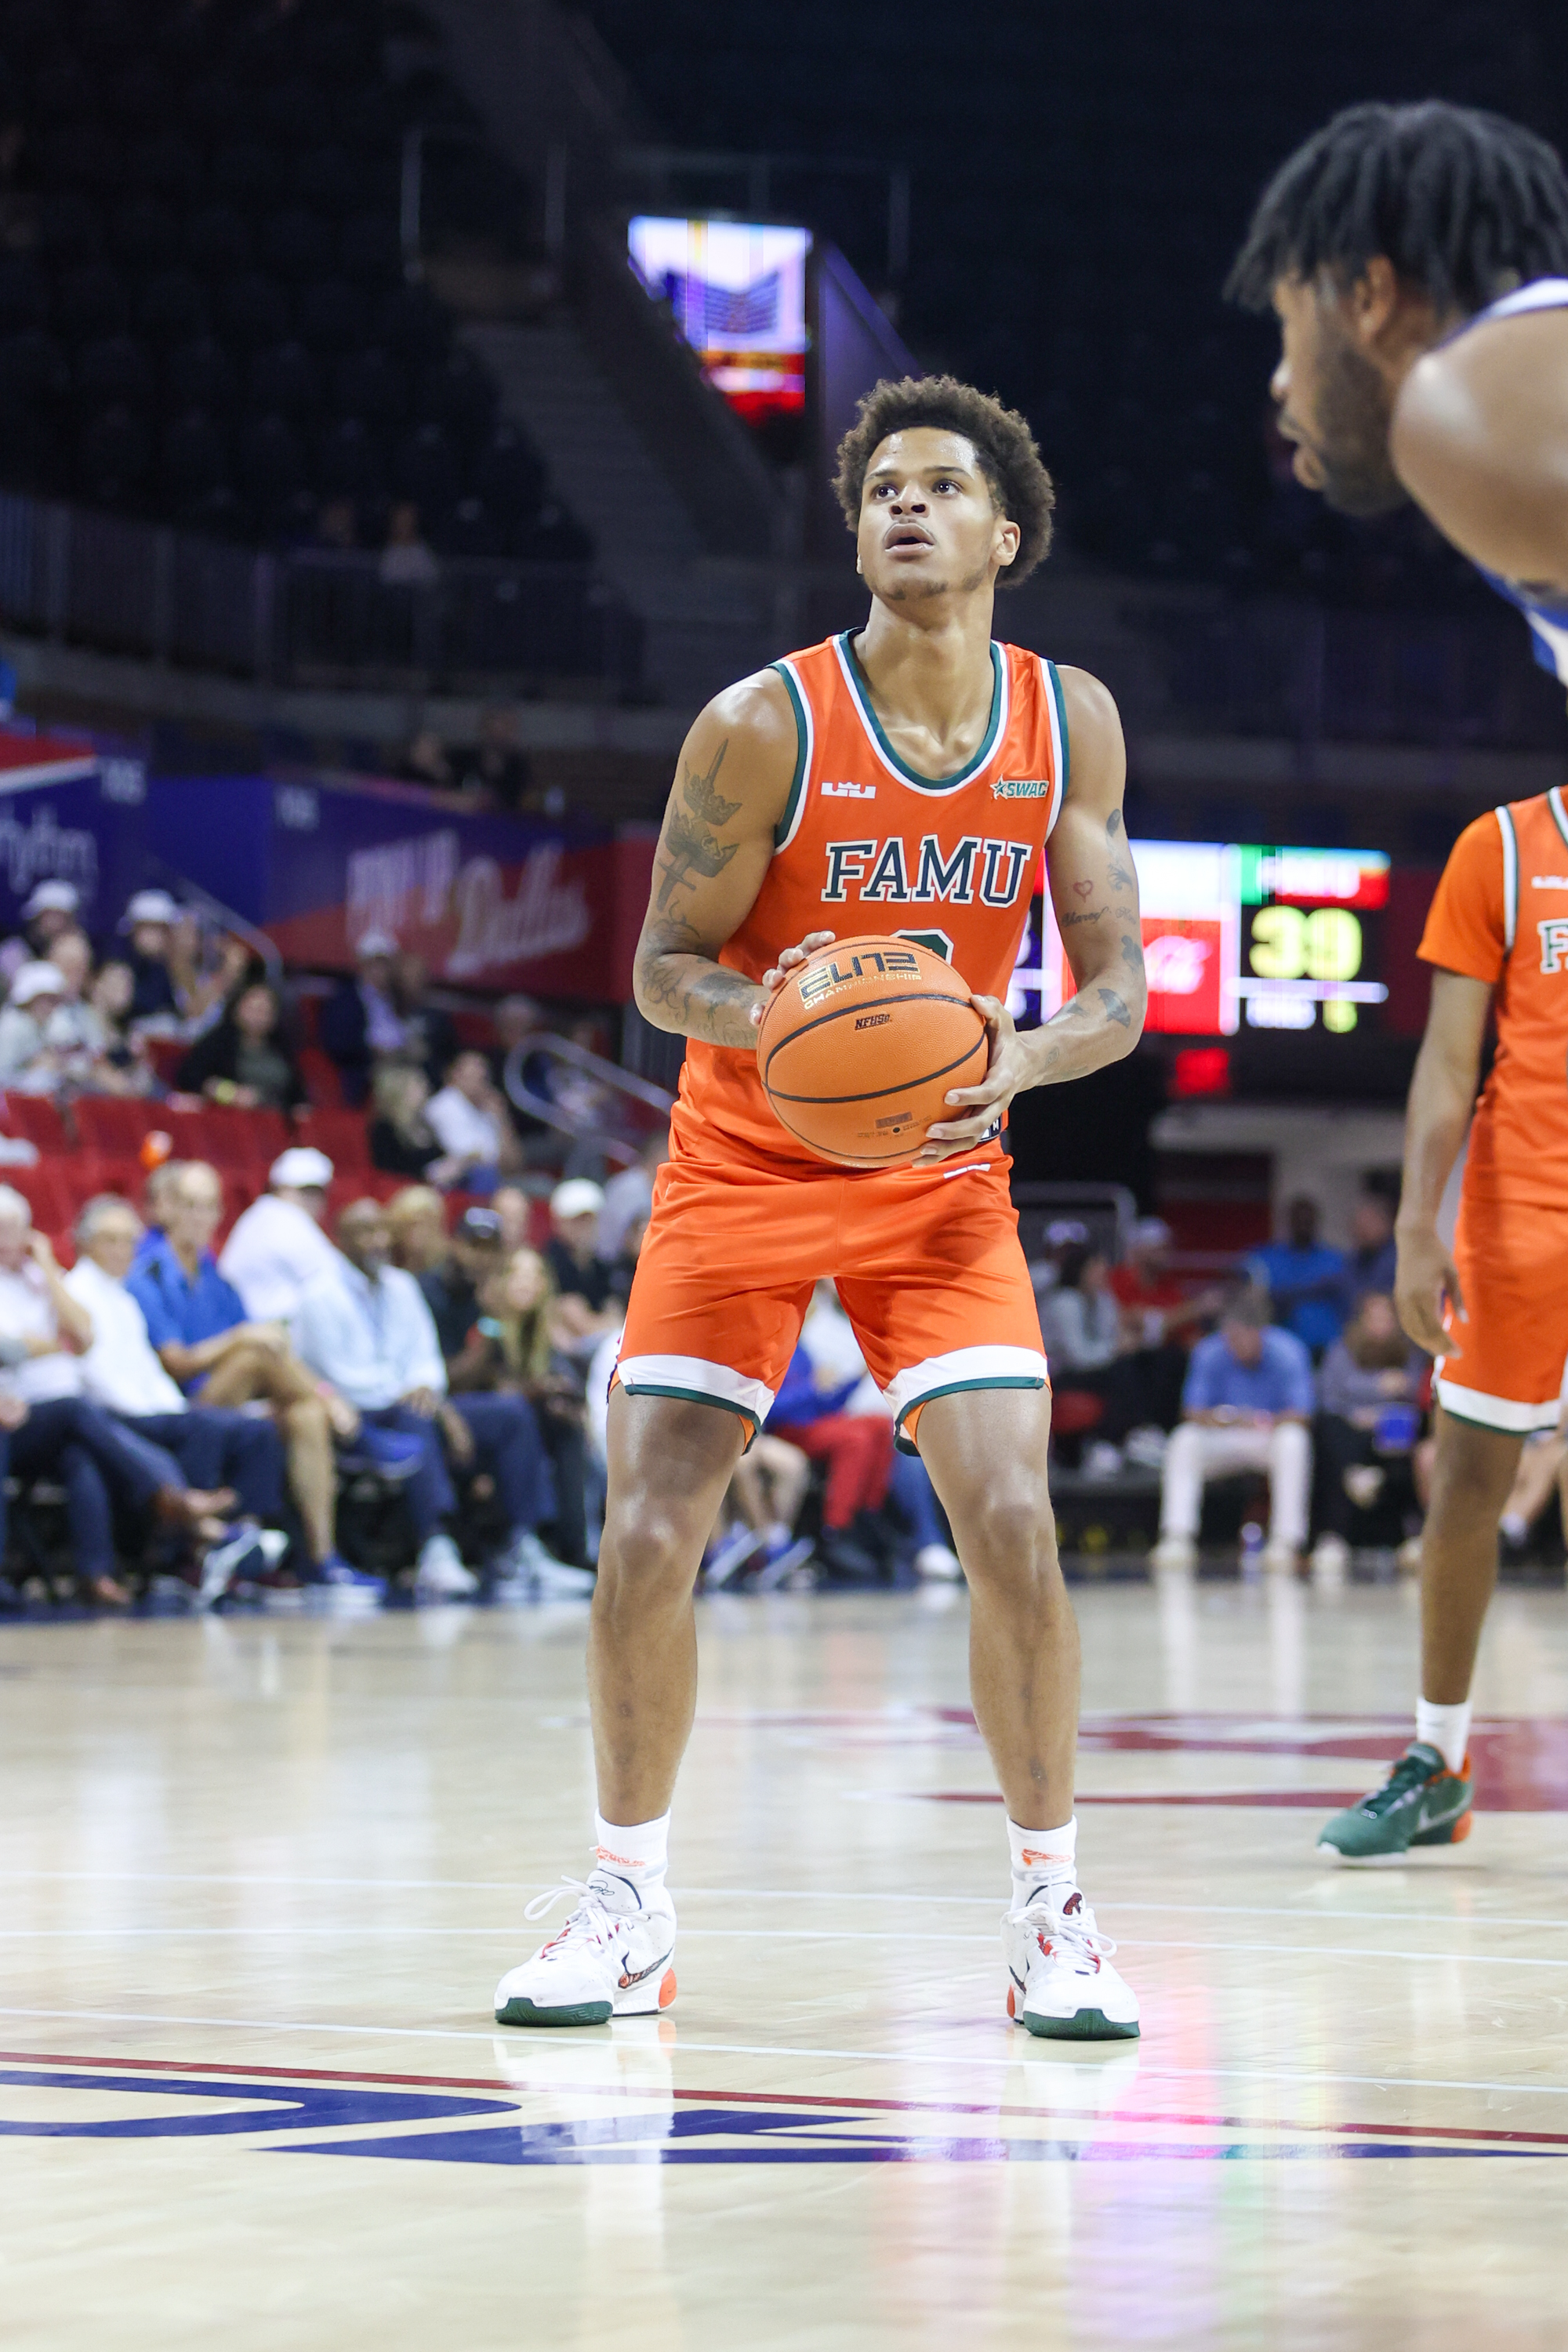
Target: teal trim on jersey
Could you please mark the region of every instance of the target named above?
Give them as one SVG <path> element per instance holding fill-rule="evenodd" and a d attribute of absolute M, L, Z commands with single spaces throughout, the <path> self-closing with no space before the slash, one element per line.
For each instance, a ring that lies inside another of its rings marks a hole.
<path fill-rule="evenodd" d="M 895 1444 L 899 1451 L 918 1455 L 918 1444 L 904 1435 L 904 1423 L 909 1416 L 941 1397 L 971 1391 L 1005 1389 L 1042 1390 L 1047 1385 L 1045 1377 L 1011 1376 L 981 1377 L 954 1381 L 926 1392 L 911 1400 L 898 1415 L 895 1423 Z"/>
<path fill-rule="evenodd" d="M 746 1424 L 748 1433 L 743 1453 L 749 1452 L 760 1428 L 758 1417 L 751 1408 L 705 1391 L 639 1381 L 633 1387 L 622 1386 L 628 1396 L 658 1397 L 710 1405 L 735 1415 Z"/>
<path fill-rule="evenodd" d="M 1061 750 L 1061 774 L 1059 780 L 1058 811 L 1067 795 L 1070 776 L 1070 743 L 1064 696 L 1057 667 L 1054 662 L 1047 659 L 1045 665 L 1054 699 Z"/>
<path fill-rule="evenodd" d="M 1004 700 L 1004 673 L 1001 647 L 993 640 L 990 647 L 994 675 L 992 705 L 984 738 L 973 757 L 954 775 L 939 779 L 924 776 L 907 764 L 891 745 L 872 706 L 868 688 L 852 644 L 853 632 L 845 631 L 837 641 L 844 657 L 845 667 L 859 713 L 887 761 L 906 781 L 921 790 L 948 793 L 967 783 L 982 772 L 994 754 L 998 738 Z"/>
<path fill-rule="evenodd" d="M 1549 808 L 1564 843 L 1568 845 L 1568 820 L 1565 816 L 1561 787 L 1552 787 L 1547 794 Z"/>
<path fill-rule="evenodd" d="M 782 678 L 788 692 L 795 720 L 797 738 L 797 757 L 785 808 L 774 831 L 774 848 L 783 846 L 794 825 L 806 779 L 809 731 L 807 716 L 795 678 L 783 662 L 775 662 L 771 666 Z"/>

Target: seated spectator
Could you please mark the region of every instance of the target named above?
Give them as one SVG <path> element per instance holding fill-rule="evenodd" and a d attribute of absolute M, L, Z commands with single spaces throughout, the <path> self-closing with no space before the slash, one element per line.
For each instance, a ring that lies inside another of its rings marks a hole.
<path fill-rule="evenodd" d="M 447 1189 L 461 1181 L 464 1165 L 459 1158 L 445 1151 L 427 1118 L 430 1085 L 423 1068 L 405 1063 L 385 1063 L 376 1070 L 372 1087 L 374 1112 L 369 1129 L 372 1165 L 380 1171 L 411 1178 L 434 1188 Z"/>
<path fill-rule="evenodd" d="M 812 1559 L 812 1538 L 794 1533 L 811 1477 L 811 1458 L 795 1445 L 765 1429 L 759 1432 L 731 1474 L 721 1521 L 702 1566 L 707 1588 L 721 1588 L 744 1569 L 754 1572 L 755 1589 L 771 1590 Z"/>
<path fill-rule="evenodd" d="M 446 1225 L 446 1207 L 440 1192 L 427 1185 L 410 1185 L 400 1190 L 386 1206 L 386 1216 L 392 1237 L 392 1263 L 417 1277 L 446 1262 L 450 1246 Z"/>
<path fill-rule="evenodd" d="M 365 1101 L 374 1064 L 381 1057 L 407 1055 L 412 1049 L 407 1030 L 395 1001 L 393 984 L 396 941 L 386 932 L 367 929 L 355 944 L 356 970 L 353 977 L 342 979 L 321 1009 L 319 1032 L 321 1047 L 337 1066 L 343 1104 L 355 1108 Z"/>
<path fill-rule="evenodd" d="M 410 740 L 396 767 L 396 773 L 400 780 L 426 785 L 433 789 L 449 791 L 457 786 L 458 778 L 437 730 L 427 727 L 417 730 Z"/>
<path fill-rule="evenodd" d="M 517 712 L 510 706 L 497 703 L 487 708 L 480 715 L 478 743 L 470 750 L 453 754 L 453 763 L 461 790 L 487 806 L 515 815 L 529 802 L 533 783 L 530 761 L 519 744 Z"/>
<path fill-rule="evenodd" d="M 338 1220 L 339 1266 L 309 1286 L 295 1319 L 296 1342 L 306 1363 L 353 1405 L 365 1422 L 419 1441 L 420 1458 L 405 1488 L 416 1538 L 416 1589 L 431 1597 L 457 1597 L 477 1588 L 443 1523 L 457 1508 L 447 1462 L 480 1467 L 493 1479 L 509 1533 L 499 1568 L 503 1580 L 531 1576 L 545 1557 L 534 1531 L 555 1509 L 549 1468 L 531 1408 L 521 1396 L 447 1396 L 446 1370 L 428 1307 L 414 1277 L 390 1265 L 391 1229 L 379 1203 L 366 1200 L 350 1204 Z"/>
<path fill-rule="evenodd" d="M 271 1422 L 204 1403 L 192 1406 L 153 1349 L 143 1309 L 126 1285 L 143 1229 L 131 1204 L 112 1195 L 99 1195 L 83 1206 L 76 1225 L 79 1260 L 63 1280 L 63 1289 L 90 1320 L 90 1341 L 79 1362 L 86 1398 L 174 1457 L 190 1486 L 207 1492 L 231 1486 L 240 1502 L 239 1525 L 254 1528 L 276 1519 L 281 1499 L 281 1448 Z"/>
<path fill-rule="evenodd" d="M 65 1080 L 65 1056 L 48 1042 L 49 1027 L 64 999 L 65 981 L 58 967 L 46 960 L 22 964 L 13 980 L 8 999 L 0 1013 L 0 1087 L 30 1095 L 47 1096 L 58 1093 Z"/>
<path fill-rule="evenodd" d="M 1428 1360 L 1403 1336 L 1390 1295 L 1369 1291 L 1360 1298 L 1349 1325 L 1326 1353 L 1317 1374 L 1318 1412 L 1312 1428 L 1317 1482 L 1316 1523 L 1320 1531 L 1312 1553 L 1313 1574 L 1330 1582 L 1342 1580 L 1349 1565 L 1353 1511 L 1372 1507 L 1381 1497 L 1391 1476 L 1398 1475 L 1407 1494 L 1425 1482 L 1414 1477 L 1414 1457 L 1421 1433 Z"/>
<path fill-rule="evenodd" d="M 199 1036 L 178 1067 L 174 1083 L 181 1092 L 202 1095 L 214 1103 L 247 1109 L 263 1108 L 292 1112 L 308 1105 L 309 1097 L 293 1051 L 283 1031 L 283 1008 L 278 992 L 268 982 L 255 982 L 243 987 L 215 1025 Z"/>
<path fill-rule="evenodd" d="M 183 1011 L 174 969 L 174 929 L 181 913 L 173 898 L 164 890 L 155 888 L 136 892 L 129 902 L 119 929 L 129 935 L 129 962 L 133 979 L 130 1019 L 168 1035 L 177 1032 Z"/>
<path fill-rule="evenodd" d="M 623 1256 L 628 1230 L 639 1219 L 645 1223 L 652 1212 L 654 1183 L 658 1169 L 669 1159 L 669 1130 L 667 1123 L 646 1138 L 636 1161 L 609 1178 L 604 1187 L 604 1204 L 600 1216 L 596 1252 L 606 1264 L 613 1265 Z"/>
<path fill-rule="evenodd" d="M 194 910 L 181 911 L 171 934 L 169 965 L 175 985 L 184 1034 L 195 1037 L 215 1024 L 251 981 L 266 982 L 265 963 L 243 940 L 205 925 Z"/>
<path fill-rule="evenodd" d="M 1189 1569 L 1195 1565 L 1204 1486 L 1208 1480 L 1247 1470 L 1268 1472 L 1271 1517 L 1263 1563 L 1282 1572 L 1293 1570 L 1306 1537 L 1311 1454 L 1309 1428 L 1314 1402 L 1310 1360 L 1304 1343 L 1292 1333 L 1268 1325 L 1267 1301 L 1249 1289 L 1226 1305 L 1219 1328 L 1194 1348 L 1184 1395 L 1184 1420 L 1170 1439 L 1163 1464 L 1160 1539 L 1152 1557 L 1155 1569 Z"/>
<path fill-rule="evenodd" d="M 540 1057 L 528 1054 L 529 1040 L 546 1034 L 541 1006 L 525 995 L 512 994 L 499 1001 L 492 1014 L 495 1042 L 487 1057 L 494 1084 L 507 1104 L 508 1114 L 530 1160 L 552 1157 L 552 1132 L 546 1123 L 518 1108 L 507 1087 L 508 1074 L 515 1055 L 522 1054 L 518 1070 L 525 1085 L 543 1087 L 543 1073 L 537 1066 Z"/>
<path fill-rule="evenodd" d="M 1121 1347 L 1132 1385 L 1129 1406 L 1132 1427 L 1168 1433 L 1180 1419 L 1182 1390 L 1191 1345 L 1223 1306 L 1221 1292 L 1210 1286 L 1190 1294 L 1171 1265 L 1172 1229 L 1163 1219 L 1152 1217 L 1136 1221 L 1128 1235 L 1127 1257 L 1110 1270 L 1110 1286 L 1122 1316 Z M 1162 1449 L 1155 1447 L 1152 1458 L 1158 1459 Z M 1129 1446 L 1130 1458 L 1140 1449 Z"/>
<path fill-rule="evenodd" d="M 531 1404 L 552 1465 L 556 1499 L 552 1548 L 557 1558 L 580 1568 L 587 1564 L 585 1432 L 582 1381 L 557 1346 L 557 1299 L 548 1268 L 537 1252 L 526 1246 L 508 1254 L 493 1211 L 468 1211 L 453 1234 L 453 1259 L 444 1274 L 420 1277 L 437 1325 L 453 1396 L 484 1391 L 521 1395 Z"/>
<path fill-rule="evenodd" d="M 617 1291 L 612 1268 L 597 1255 L 597 1237 L 605 1198 L 601 1186 L 585 1178 L 571 1178 L 556 1187 L 550 1201 L 551 1235 L 543 1252 L 561 1301 L 560 1328 L 572 1349 L 586 1352 L 625 1319 L 625 1296 Z"/>
<path fill-rule="evenodd" d="M 158 1084 L 142 1034 L 131 1029 L 131 1014 L 134 991 L 134 976 L 129 964 L 121 959 L 110 959 L 102 963 L 88 986 L 88 1004 L 104 1037 L 98 1066 L 105 1080 L 97 1089 L 140 1096 L 154 1092 Z"/>
<path fill-rule="evenodd" d="M 165 1451 L 133 1436 L 81 1395 L 80 1354 L 92 1343 L 91 1319 L 67 1291 L 47 1238 L 32 1231 L 29 1203 L 8 1187 L 0 1187 L 0 1561 L 5 1558 L 7 1478 L 56 1477 L 65 1487 L 68 1525 L 79 1579 L 88 1596 L 105 1606 L 123 1607 L 130 1598 L 117 1576 L 112 1517 L 116 1507 L 213 1550 L 228 1543 L 229 1534 L 218 1513 L 233 1497 L 187 1490 L 178 1465 Z"/>
<path fill-rule="evenodd" d="M 248 1319 L 237 1290 L 221 1276 L 210 1245 L 222 1217 L 224 1191 L 217 1171 L 204 1162 L 163 1162 L 158 1204 L 165 1229 L 145 1236 L 126 1286 L 142 1310 L 150 1339 L 163 1367 L 188 1397 L 206 1406 L 233 1409 L 262 1400 L 270 1406 L 285 1447 L 289 1486 L 299 1510 L 314 1581 L 337 1586 L 380 1586 L 381 1579 L 363 1577 L 337 1552 L 335 1532 L 336 1474 L 331 1438 L 352 1435 L 358 1423 L 352 1408 L 312 1377 L 294 1352 L 285 1323 Z"/>
<path fill-rule="evenodd" d="M 1394 1205 L 1383 1191 L 1368 1188 L 1360 1194 L 1352 1211 L 1350 1227 L 1352 1246 L 1346 1260 L 1347 1292 L 1352 1309 L 1367 1292 L 1394 1296 L 1398 1253 L 1394 1237 Z"/>
<path fill-rule="evenodd" d="M 532 1203 L 527 1192 L 518 1184 L 501 1184 L 491 1195 L 489 1204 L 500 1221 L 503 1243 L 508 1251 L 512 1251 L 528 1244 L 531 1228 Z"/>
<path fill-rule="evenodd" d="M 312 1147 L 292 1146 L 281 1154 L 269 1170 L 269 1190 L 240 1214 L 218 1259 L 219 1273 L 237 1291 L 248 1318 L 259 1322 L 287 1322 L 292 1317 L 309 1283 L 335 1267 L 338 1255 L 321 1229 L 333 1166 L 326 1155 Z"/>
<path fill-rule="evenodd" d="M 792 1360 L 769 1415 L 768 1430 L 812 1459 L 827 1465 L 817 1554 L 830 1573 L 862 1580 L 877 1574 L 877 1556 L 856 1524 L 879 1511 L 888 1493 L 895 1457 L 892 1420 L 881 1415 L 849 1416 L 844 1410 L 864 1375 L 857 1370 L 847 1379 L 826 1363 L 815 1365 L 803 1343 Z"/>
<path fill-rule="evenodd" d="M 514 1172 L 521 1164 L 521 1151 L 504 1102 L 492 1083 L 484 1055 L 472 1049 L 459 1052 L 447 1068 L 446 1084 L 430 1098 L 425 1114 L 448 1160 L 457 1163 L 460 1171 L 458 1181 L 463 1188 L 484 1195 L 493 1192 L 501 1174 Z"/>
<path fill-rule="evenodd" d="M 1552 1430 L 1536 1430 L 1526 1436 L 1512 1486 L 1500 1517 L 1499 1527 L 1504 1559 L 1518 1561 L 1525 1552 L 1531 1532 L 1556 1487 L 1562 1532 L 1568 1537 L 1568 1371 L 1566 1368 L 1556 1422 Z M 1431 1442 L 1428 1438 L 1417 1449 L 1415 1463 L 1419 1499 L 1426 1506 Z M 1401 1565 L 1410 1565 L 1402 1552 Z M 1414 1564 L 1419 1566 L 1419 1545 Z"/>
<path fill-rule="evenodd" d="M 1066 1250 L 1059 1261 L 1058 1281 L 1041 1302 L 1042 1334 L 1054 1377 L 1058 1369 L 1073 1373 L 1099 1370 L 1112 1363 L 1121 1339 L 1121 1313 L 1110 1287 L 1108 1260 L 1086 1242 Z"/>
<path fill-rule="evenodd" d="M 433 1089 L 438 1085 L 460 1048 L 456 1028 L 448 1013 L 430 1000 L 428 969 L 423 958 L 411 950 L 399 950 L 395 956 L 392 982 L 394 1002 L 404 1026 L 406 1057 L 422 1062 Z"/>
<path fill-rule="evenodd" d="M 47 959 L 54 940 L 80 923 L 80 896 L 75 886 L 62 879 L 48 879 L 37 884 L 20 910 L 21 930 L 0 946 L 0 987 L 7 986 L 25 961 Z"/>
<path fill-rule="evenodd" d="M 388 520 L 387 536 L 378 568 L 384 586 L 419 589 L 432 587 L 440 578 L 440 565 L 434 552 L 422 535 L 419 508 L 411 501 L 403 501 L 393 505 Z"/>
<path fill-rule="evenodd" d="M 1344 1318 L 1346 1267 L 1344 1254 L 1323 1244 L 1320 1235 L 1321 1213 L 1316 1201 L 1300 1194 L 1287 1207 L 1287 1237 L 1255 1252 L 1245 1263 L 1246 1278 L 1268 1294 L 1272 1318 L 1300 1339 L 1316 1360 L 1338 1335 Z"/>

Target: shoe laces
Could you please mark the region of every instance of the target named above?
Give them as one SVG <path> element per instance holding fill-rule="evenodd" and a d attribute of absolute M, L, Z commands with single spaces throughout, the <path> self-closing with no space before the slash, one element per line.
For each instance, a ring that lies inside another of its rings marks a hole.
<path fill-rule="evenodd" d="M 1037 1888 L 1025 1906 L 1008 1911 L 1008 1924 L 1036 1937 L 1042 1951 L 1057 1950 L 1081 1969 L 1097 1974 L 1101 1960 L 1112 1958 L 1118 1948 L 1115 1940 L 1099 1932 L 1093 1913 L 1084 1902 L 1081 1892 L 1074 1886 L 1062 1901 L 1048 1887 Z"/>
<path fill-rule="evenodd" d="M 1356 1810 L 1370 1818 L 1379 1819 L 1404 1801 L 1413 1790 L 1436 1778 L 1447 1768 L 1439 1758 L 1437 1773 L 1426 1759 L 1433 1751 L 1421 1752 L 1418 1744 L 1413 1744 L 1395 1762 L 1384 1784 L 1363 1799 Z"/>
<path fill-rule="evenodd" d="M 577 1898 L 563 1922 L 543 1948 L 549 1949 L 575 1934 L 587 1940 L 609 1941 L 622 1919 L 637 1916 L 617 1896 L 613 1882 L 595 1874 L 585 1881 L 565 1874 L 559 1884 L 533 1899 L 525 1906 L 524 1918 L 531 1923 L 542 1919 L 559 1901 L 574 1895 Z"/>

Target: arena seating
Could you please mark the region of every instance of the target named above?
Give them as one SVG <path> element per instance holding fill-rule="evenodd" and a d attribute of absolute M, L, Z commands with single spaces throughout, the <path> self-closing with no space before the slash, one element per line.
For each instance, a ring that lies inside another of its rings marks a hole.
<path fill-rule="evenodd" d="M 472 119 L 452 85 L 427 64 L 409 65 L 411 13 L 374 0 L 317 0 L 299 10 L 168 9 L 153 0 L 65 0 L 45 11 L 29 0 L 0 0 L 0 480 L 11 487 L 257 541 L 309 542 L 323 507 L 346 500 L 360 545 L 380 545 L 393 501 L 416 503 L 423 536 L 440 551 L 577 560 L 592 552 L 580 529 L 551 501 L 540 461 L 513 424 L 497 416 L 496 389 L 428 290 L 404 280 L 398 215 L 401 143 L 409 124 L 465 124 Z"/>

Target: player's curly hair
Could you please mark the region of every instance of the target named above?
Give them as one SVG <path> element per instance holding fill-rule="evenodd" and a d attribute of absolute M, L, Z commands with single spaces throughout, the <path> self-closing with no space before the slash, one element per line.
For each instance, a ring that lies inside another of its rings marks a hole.
<path fill-rule="evenodd" d="M 922 427 L 949 430 L 970 440 L 997 509 L 1020 529 L 1020 542 L 1014 562 L 1001 573 L 1000 585 L 1018 585 L 1046 557 L 1051 541 L 1055 488 L 1025 417 L 972 385 L 943 376 L 880 381 L 859 401 L 857 422 L 838 446 L 835 489 L 851 534 L 858 530 L 865 476 L 877 448 L 894 432 Z"/>
<path fill-rule="evenodd" d="M 1424 291 L 1439 313 L 1472 315 L 1519 283 L 1568 273 L 1568 179 L 1555 150 L 1527 129 L 1496 114 L 1433 100 L 1400 106 L 1365 103 L 1342 110 L 1285 161 L 1262 194 L 1226 285 L 1229 297 L 1249 310 L 1267 310 L 1274 286 L 1282 279 L 1310 279 L 1326 268 L 1352 283 L 1374 256 L 1385 257 L 1401 280 Z"/>

